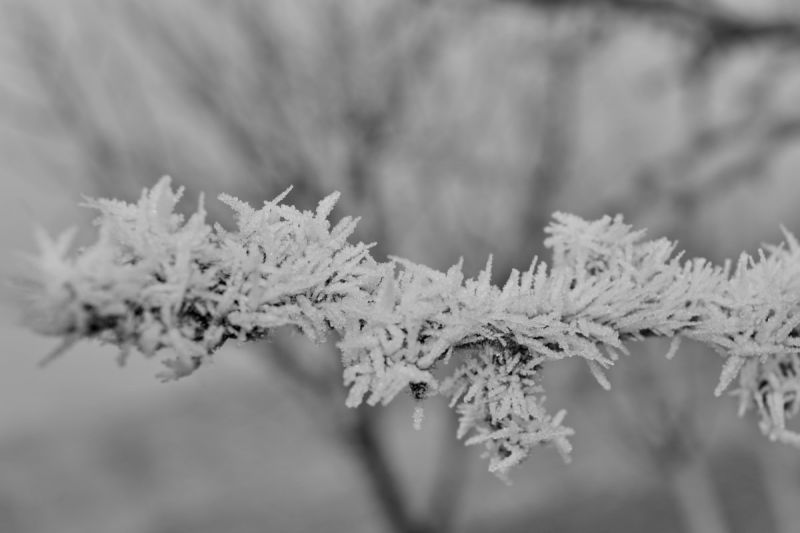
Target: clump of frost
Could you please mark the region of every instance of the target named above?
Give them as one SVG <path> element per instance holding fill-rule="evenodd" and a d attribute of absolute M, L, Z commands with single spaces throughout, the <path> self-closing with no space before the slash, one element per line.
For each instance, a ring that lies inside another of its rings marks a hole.
<path fill-rule="evenodd" d="M 173 212 L 183 190 L 172 191 L 169 178 L 163 178 L 134 205 L 112 200 L 89 200 L 85 205 L 98 210 L 99 240 L 73 257 L 67 257 L 70 233 L 53 242 L 43 236 L 39 239 L 40 255 L 30 260 L 32 268 L 20 277 L 31 327 L 37 332 L 66 338 L 58 353 L 80 338 L 91 338 L 120 346 L 122 363 L 133 348 L 148 356 L 164 354 L 165 371 L 160 375 L 163 380 L 177 379 L 195 372 L 227 339 L 249 340 L 265 336 L 272 328 L 291 324 L 313 339 L 320 340 L 331 327 L 344 327 L 347 315 L 342 302 L 375 281 L 374 264 L 365 245 L 346 242 L 357 221 L 347 217 L 332 228 L 327 219 L 339 194 L 323 199 L 315 212 L 301 212 L 293 207 L 279 204 L 288 191 L 257 210 L 225 194 L 220 198 L 237 212 L 237 232 L 206 224 L 202 196 L 195 213 L 187 220 Z"/>
<path fill-rule="evenodd" d="M 133 348 L 147 356 L 164 355 L 164 380 L 182 378 L 211 360 L 215 351 L 229 339 L 244 341 L 265 337 L 274 327 L 291 326 L 317 342 L 333 331 L 337 333 L 349 406 L 387 404 L 403 391 L 417 400 L 413 426 L 421 427 L 424 399 L 444 395 L 461 418 L 457 437 L 485 447 L 490 469 L 502 478 L 538 446 L 553 446 L 568 459 L 572 429 L 563 425 L 565 410 L 546 411 L 542 374 L 547 365 L 568 357 L 582 357 L 601 386 L 611 388 L 606 373 L 627 350 L 626 343 L 652 337 L 671 337 L 670 358 L 684 337 L 711 345 L 724 359 L 717 396 L 737 380 L 741 413 L 754 409 L 767 436 L 800 446 L 800 435 L 786 428 L 787 421 L 800 411 L 800 244 L 786 231 L 786 245 L 768 247 L 755 259 L 742 255 L 737 265 L 716 266 L 701 258 L 685 260 L 669 239 L 647 240 L 618 217 L 587 221 L 573 215 L 556 212 L 545 243 L 554 253 L 551 267 L 535 258 L 524 272 L 513 270 L 502 286 L 492 284 L 492 258 L 476 278 L 465 278 L 460 262 L 444 273 L 400 258 L 377 264 L 364 243 L 348 243 L 357 221 L 347 217 L 332 226 L 328 220 L 339 194 L 328 195 L 312 213 L 281 203 L 289 190 L 257 209 L 226 194 L 219 198 L 236 212 L 237 228 L 232 231 L 206 223 L 202 197 L 189 220 L 173 212 L 183 190 L 172 191 L 169 178 L 163 178 L 134 205 L 112 200 L 89 200 L 86 205 L 98 210 L 99 240 L 70 257 L 71 231 L 54 240 L 37 232 L 40 251 L 19 279 L 26 322 L 34 331 L 64 339 L 54 356 L 84 337 L 118 345 L 122 363 Z"/>

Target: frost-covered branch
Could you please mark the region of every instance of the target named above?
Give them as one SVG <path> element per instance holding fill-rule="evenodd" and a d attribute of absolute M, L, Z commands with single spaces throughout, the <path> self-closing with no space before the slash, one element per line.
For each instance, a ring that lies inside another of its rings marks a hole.
<path fill-rule="evenodd" d="M 148 356 L 164 355 L 164 381 L 187 376 L 206 363 L 227 339 L 250 340 L 265 337 L 275 328 L 290 325 L 317 342 L 331 332 L 338 334 L 349 406 L 386 404 L 404 390 L 420 401 L 435 395 L 445 395 L 460 415 L 459 439 L 486 445 L 489 469 L 502 477 L 537 445 L 552 444 L 567 458 L 573 431 L 562 424 L 566 412 L 547 413 L 541 377 L 543 366 L 567 357 L 583 357 L 601 386 L 610 387 L 605 374 L 632 341 L 658 336 L 673 338 L 670 356 L 684 337 L 711 345 L 724 359 L 717 396 L 737 380 L 741 413 L 753 408 L 759 414 L 761 430 L 771 438 L 800 446 L 800 436 L 786 428 L 786 421 L 800 410 L 800 244 L 786 231 L 786 244 L 768 248 L 755 259 L 742 255 L 735 267 L 729 262 L 719 268 L 702 259 L 684 260 L 668 239 L 648 241 L 617 217 L 590 221 L 557 212 L 544 244 L 554 252 L 552 268 L 535 259 L 524 273 L 514 270 L 501 288 L 491 282 L 491 258 L 477 278 L 465 279 L 459 263 L 443 273 L 399 258 L 380 264 L 369 255 L 369 245 L 348 243 L 357 221 L 347 217 L 332 227 L 327 219 L 339 195 L 325 197 L 313 213 L 281 204 L 288 191 L 257 210 L 228 195 L 220 198 L 237 212 L 237 231 L 206 225 L 203 201 L 187 221 L 172 212 L 183 191 L 173 192 L 166 177 L 134 205 L 111 200 L 89 200 L 87 205 L 100 211 L 98 241 L 70 257 L 70 232 L 53 241 L 39 233 L 40 252 L 19 279 L 27 322 L 34 331 L 64 338 L 55 355 L 86 337 L 120 346 L 122 363 L 133 348 Z M 422 422 L 419 408 L 414 422 Z"/>

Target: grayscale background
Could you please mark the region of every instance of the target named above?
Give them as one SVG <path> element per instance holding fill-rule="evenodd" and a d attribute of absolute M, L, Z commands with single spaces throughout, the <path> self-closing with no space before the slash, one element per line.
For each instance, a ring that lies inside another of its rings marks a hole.
<path fill-rule="evenodd" d="M 165 173 L 188 190 L 180 209 L 191 210 L 199 191 L 205 191 L 211 219 L 230 225 L 231 215 L 213 198 L 225 191 L 257 204 L 294 185 L 289 201 L 305 209 L 336 189 L 343 194 L 334 216 L 361 215 L 357 238 L 377 242 L 375 258 L 397 255 L 444 270 L 463 256 L 466 275 L 475 275 L 493 253 L 496 284 L 538 254 L 547 259 L 542 230 L 556 209 L 590 218 L 619 213 L 652 236 L 676 238 L 689 255 L 721 260 L 781 239 L 780 224 L 800 234 L 800 2 L 787 0 L 168 0 L 0 0 L 0 276 L 10 278 L 21 252 L 34 251 L 33 230 L 38 224 L 53 234 L 78 225 L 78 244 L 92 242 L 91 214 L 78 206 L 83 195 L 135 199 Z M 456 442 L 453 417 L 443 404 L 430 402 L 421 432 L 412 430 L 410 398 L 401 398 L 388 408 L 354 412 L 344 409 L 336 350 L 280 335 L 271 344 L 224 347 L 213 364 L 186 380 L 164 386 L 153 377 L 159 365 L 138 356 L 120 370 L 113 349 L 84 342 L 44 370 L 36 365 L 58 341 L 27 332 L 4 284 L 0 328 L 0 533 L 234 533 L 323 531 L 332 533 L 579 532 L 792 533 L 800 529 L 800 453 L 769 442 L 759 434 L 753 417 L 737 418 L 735 400 L 712 397 L 721 358 L 687 342 L 672 362 L 664 362 L 664 343 L 642 343 L 611 372 L 612 392 L 603 392 L 578 360 L 552 365 L 546 376 L 551 408 L 568 408 L 567 424 L 576 428 L 574 462 L 565 466 L 553 449 L 541 449 L 511 474 L 515 485 L 508 488 L 488 473 L 479 451 Z M 309 376 L 324 380 L 326 387 L 311 387 Z"/>

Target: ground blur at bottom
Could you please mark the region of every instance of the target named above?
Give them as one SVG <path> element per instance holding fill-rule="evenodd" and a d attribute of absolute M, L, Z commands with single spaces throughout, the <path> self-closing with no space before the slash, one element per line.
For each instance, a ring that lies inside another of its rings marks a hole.
<path fill-rule="evenodd" d="M 388 531 L 349 453 L 314 423 L 289 389 L 261 366 L 223 363 L 203 370 L 192 385 L 178 384 L 158 386 L 150 400 L 131 401 L 132 395 L 97 392 L 97 401 L 108 402 L 105 415 L 84 414 L 79 404 L 35 423 L 7 425 L 0 437 L 0 530 L 4 533 L 146 533 L 367 532 Z M 458 521 L 460 531 L 507 533 L 535 531 L 584 532 L 672 532 L 684 530 L 680 514 L 665 482 L 643 470 L 605 429 L 594 408 L 570 413 L 568 419 L 579 429 L 573 463 L 565 466 L 554 450 L 542 449 L 513 474 L 514 485 L 508 487 L 489 474 L 477 448 L 467 457 L 467 487 Z M 751 449 L 752 442 L 718 444 L 708 453 L 723 508 L 732 533 L 773 530 Z M 421 506 L 428 473 L 434 470 L 442 411 L 435 403 L 427 411 L 421 432 L 412 430 L 410 402 L 402 399 L 385 411 L 385 435 L 402 480 L 414 490 L 414 505 Z M 112 351 L 89 346 L 72 353 L 49 369 L 29 369 L 47 376 L 95 365 L 98 373 L 128 373 L 100 363 L 98 356 L 113 356 Z M 247 357 L 227 348 L 219 355 L 233 360 Z"/>

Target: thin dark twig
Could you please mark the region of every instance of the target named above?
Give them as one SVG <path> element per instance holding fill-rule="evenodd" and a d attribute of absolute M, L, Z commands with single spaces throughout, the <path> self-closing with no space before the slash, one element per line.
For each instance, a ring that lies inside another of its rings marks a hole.
<path fill-rule="evenodd" d="M 357 409 L 354 423 L 345 431 L 359 462 L 362 466 L 366 477 L 372 487 L 375 497 L 390 525 L 396 533 L 437 533 L 438 530 L 433 529 L 427 524 L 415 520 L 408 504 L 408 499 L 403 493 L 402 487 L 398 480 L 398 476 L 392 471 L 389 458 L 385 452 L 385 448 L 380 441 L 375 410 L 365 407 Z"/>
<path fill-rule="evenodd" d="M 432 530 L 438 533 L 447 533 L 453 531 L 455 526 L 459 508 L 463 498 L 468 469 L 464 466 L 468 455 L 468 450 L 462 441 L 453 438 L 458 426 L 458 418 L 455 412 L 448 410 L 446 414 L 446 426 L 442 430 L 446 433 L 442 438 L 442 444 L 431 493 L 428 519 L 432 525 Z"/>
<path fill-rule="evenodd" d="M 499 3 L 516 3 L 543 10 L 588 9 L 607 10 L 626 17 L 634 21 L 644 22 L 671 31 L 686 34 L 694 38 L 697 44 L 715 49 L 717 51 L 730 50 L 739 46 L 759 42 L 777 42 L 800 45 L 800 21 L 777 17 L 770 19 L 744 16 L 719 6 L 712 5 L 708 2 L 681 2 L 677 0 L 494 0 Z"/>

